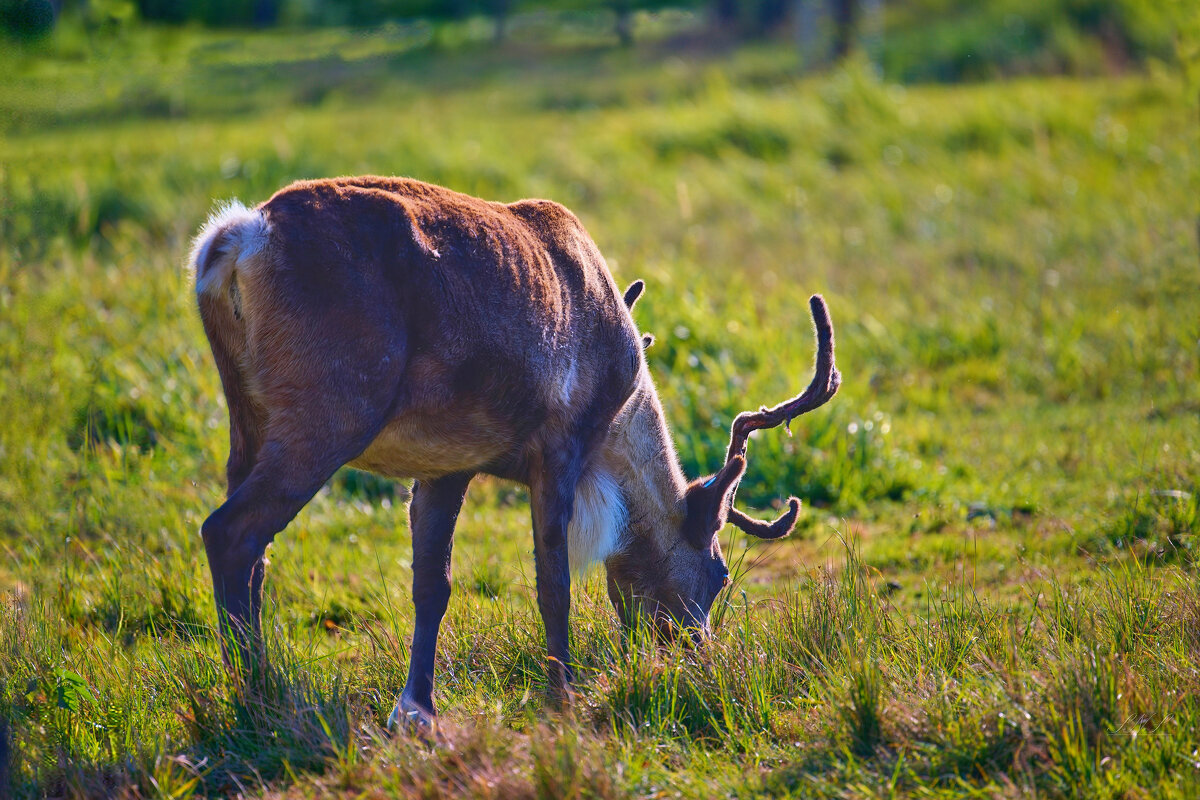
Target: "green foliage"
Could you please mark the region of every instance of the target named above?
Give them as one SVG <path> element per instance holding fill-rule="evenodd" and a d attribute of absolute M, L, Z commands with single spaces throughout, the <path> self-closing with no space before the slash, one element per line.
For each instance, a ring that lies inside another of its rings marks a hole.
<path fill-rule="evenodd" d="M 1190 491 L 1175 489 L 1156 489 L 1129 499 L 1119 505 L 1118 509 L 1102 528 L 1097 544 L 1101 547 L 1132 548 L 1139 552 L 1148 552 L 1159 559 L 1182 559 L 1189 563 L 1195 563 L 1197 543 L 1194 536 L 1200 529 L 1200 503 L 1197 499 L 1196 486 Z"/>
<path fill-rule="evenodd" d="M 263 783 L 301 772 L 322 770 L 332 761 L 345 761 L 356 749 L 351 743 L 352 725 L 349 697 L 339 675 L 321 676 L 326 682 L 318 684 L 290 651 L 276 650 L 272 667 L 257 673 L 251 685 L 223 695 L 212 692 L 208 687 L 181 680 L 178 690 L 187 698 L 181 716 L 197 760 L 204 764 L 203 783 L 206 792 L 217 794 L 228 792 L 248 781 Z"/>
<path fill-rule="evenodd" d="M 860 7 L 854 36 L 890 79 L 909 81 L 963 81 L 1013 75 L 1059 73 L 1094 75 L 1162 62 L 1191 63 L 1197 12 L 1187 2 L 1149 0 L 906 0 L 887 4 L 879 19 L 866 19 Z M 755 38 L 797 29 L 796 5 L 780 0 L 743 0 L 719 2 L 700 0 L 339 0 L 96 0 L 69 6 L 68 17 L 81 20 L 89 31 L 111 33 L 138 19 L 155 24 L 200 24 L 218 28 L 322 26 L 388 27 L 417 31 L 432 47 L 443 48 L 504 37 L 505 31 L 516 31 L 523 40 L 588 39 L 627 45 L 635 39 L 656 38 L 666 33 L 700 34 L 709 31 Z M 740 149 L 777 151 L 787 146 L 787 137 L 734 120 L 732 126 L 690 142 L 661 141 L 664 150 L 697 148 L 705 152 L 725 141 Z M 3 0 L 0 4 L 0 29 L 20 38 L 42 37 L 53 28 L 56 14 L 49 0 Z M 833 22 L 810 9 L 821 30 L 806 34 L 801 56 L 806 63 L 820 65 L 832 39 L 838 36 Z M 833 161 L 846 154 L 836 149 L 830 154 Z"/>
<path fill-rule="evenodd" d="M 55 21 L 55 10 L 49 0 L 0 0 L 0 32 L 19 38 L 34 39 L 48 34 L 53 28 Z"/>
<path fill-rule="evenodd" d="M 851 662 L 844 698 L 837 708 L 848 730 L 852 752 L 861 757 L 871 757 L 883 742 L 882 718 L 883 714 L 882 680 L 873 657 L 860 657 Z"/>
<path fill-rule="evenodd" d="M 1096 74 L 1151 59 L 1169 61 L 1176 59 L 1175 31 L 1191 12 L 1152 0 L 991 0 L 966 4 L 951 0 L 909 0 L 891 7 L 881 58 L 884 71 L 889 76 L 904 80 L 978 80 L 1002 75 L 1067 72 L 1075 74 Z"/>
<path fill-rule="evenodd" d="M 178 24 L 189 22 L 198 22 L 212 26 L 231 26 L 268 25 L 276 22 L 280 18 L 279 9 L 282 0 L 135 0 L 138 11 L 142 18 L 148 21 Z M 351 2 L 346 5 L 368 5 L 360 0 L 356 3 Z"/>
<path fill-rule="evenodd" d="M 94 605 L 85 610 L 74 610 L 75 621 L 93 624 L 128 644 L 140 635 L 165 636 L 178 636 L 187 640 L 208 636 L 210 632 L 207 619 L 207 602 L 197 605 L 185 588 L 160 579 L 156 585 L 157 597 L 146 594 L 129 595 L 123 587 L 120 574 L 113 574 L 100 591 Z"/>
<path fill-rule="evenodd" d="M 352 468 L 344 468 L 337 473 L 330 482 L 331 491 L 343 497 L 356 499 L 374 504 L 385 500 L 391 503 L 408 496 L 408 491 L 394 480 Z"/>
<path fill-rule="evenodd" d="M 786 156 L 792 145 L 789 133 L 767 123 L 757 122 L 733 113 L 727 120 L 714 119 L 700 129 L 690 126 L 683 132 L 665 131 L 656 138 L 653 145 L 657 155 L 664 160 L 691 155 L 699 155 L 711 159 L 719 159 L 731 152 L 766 161 L 779 160 Z"/>

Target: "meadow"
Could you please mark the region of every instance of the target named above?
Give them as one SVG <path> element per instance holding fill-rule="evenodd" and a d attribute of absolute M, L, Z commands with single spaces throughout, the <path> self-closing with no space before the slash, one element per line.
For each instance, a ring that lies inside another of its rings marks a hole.
<path fill-rule="evenodd" d="M 223 34 L 182 28 L 63 32 L 53 43 L 0 50 L 0 210 L 0 726 L 8 726 L 10 796 L 533 797 L 921 797 L 1186 798 L 1200 796 L 1200 296 L 1195 89 L 1174 66 L 1087 78 L 1049 77 L 954 85 L 891 84 L 862 61 L 807 75 L 788 46 L 664 38 L 627 50 L 590 42 L 485 48 L 411 26 L 372 29 Z M 439 650 L 439 739 L 388 736 L 383 725 L 404 679 L 411 622 L 407 488 L 357 471 L 341 471 L 271 547 L 265 618 L 275 667 L 266 691 L 250 699 L 232 691 L 221 667 L 200 523 L 224 498 L 225 406 L 184 265 L 189 239 L 219 199 L 259 202 L 292 179 L 359 173 L 408 175 L 491 199 L 554 198 L 580 215 L 620 283 L 647 280 L 634 319 L 658 340 L 647 353 L 686 472 L 695 477 L 719 465 L 736 412 L 791 395 L 807 382 L 814 348 L 805 299 L 820 291 L 831 306 L 844 385 L 828 407 L 754 439 L 739 500 L 762 516 L 791 492 L 805 501 L 798 532 L 776 544 L 725 536 L 736 580 L 715 607 L 716 641 L 701 651 L 656 648 L 642 633 L 621 634 L 596 570 L 575 583 L 574 631 L 580 695 L 567 713 L 547 709 L 526 492 L 497 480 L 474 482 L 456 532 L 455 590 Z"/>

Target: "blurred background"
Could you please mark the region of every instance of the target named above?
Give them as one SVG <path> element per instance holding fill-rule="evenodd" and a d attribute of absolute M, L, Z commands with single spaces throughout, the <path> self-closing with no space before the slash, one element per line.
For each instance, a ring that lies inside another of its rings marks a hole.
<path fill-rule="evenodd" d="M 245 29 L 344 27 L 365 28 L 386 26 L 393 35 L 411 39 L 408 46 L 489 41 L 495 44 L 549 42 L 599 45 L 614 40 L 622 45 L 704 34 L 730 39 L 790 38 L 807 64 L 818 65 L 842 58 L 860 45 L 888 79 L 946 81 L 1034 73 L 1104 74 L 1144 64 L 1150 59 L 1175 60 L 1181 27 L 1188 21 L 1190 4 L 1179 0 L 893 0 L 615 0 L 1 0 L 0 25 L 9 35 L 29 39 L 45 38 L 58 24 L 104 34 L 139 24 Z"/>

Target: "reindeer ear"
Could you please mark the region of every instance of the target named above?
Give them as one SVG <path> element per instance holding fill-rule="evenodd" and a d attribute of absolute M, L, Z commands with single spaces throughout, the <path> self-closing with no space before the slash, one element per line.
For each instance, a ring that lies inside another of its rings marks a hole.
<path fill-rule="evenodd" d="M 645 283 L 640 278 L 629 285 L 625 291 L 624 296 L 624 302 L 628 310 L 632 311 L 634 305 L 645 289 Z"/>
<path fill-rule="evenodd" d="M 733 456 L 719 472 L 707 478 L 694 481 L 688 488 L 686 494 L 687 509 L 683 531 L 685 538 L 697 549 L 707 548 L 716 534 L 726 523 L 732 496 L 747 466 L 743 456 Z"/>

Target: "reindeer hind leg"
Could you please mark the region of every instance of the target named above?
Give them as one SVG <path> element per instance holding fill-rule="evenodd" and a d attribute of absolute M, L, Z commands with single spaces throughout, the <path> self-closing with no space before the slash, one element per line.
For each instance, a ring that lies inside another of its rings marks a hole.
<path fill-rule="evenodd" d="M 280 431 L 267 429 L 264 443 L 255 454 L 253 464 L 225 502 L 203 522 L 202 533 L 209 562 L 222 637 L 222 650 L 228 666 L 245 678 L 262 656 L 261 627 L 261 595 L 265 569 L 264 556 L 266 548 L 341 465 L 355 456 L 377 434 L 377 429 L 338 436 L 332 443 L 327 437 L 318 443 L 295 436 L 279 436 Z"/>

